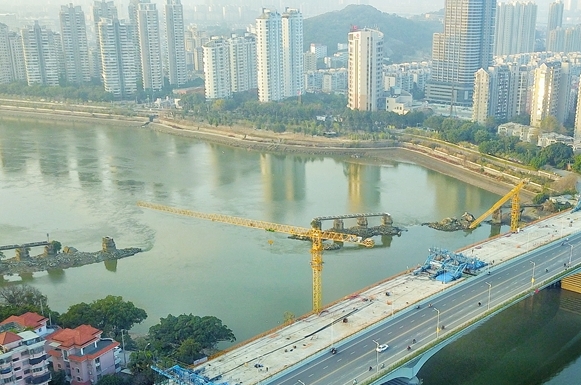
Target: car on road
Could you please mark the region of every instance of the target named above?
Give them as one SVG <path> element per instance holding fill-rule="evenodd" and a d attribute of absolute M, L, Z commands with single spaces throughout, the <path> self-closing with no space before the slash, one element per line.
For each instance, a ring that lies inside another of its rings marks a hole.
<path fill-rule="evenodd" d="M 383 352 L 389 348 L 390 347 L 386 344 L 380 344 L 382 345 L 378 345 L 376 349 L 377 352 Z"/>

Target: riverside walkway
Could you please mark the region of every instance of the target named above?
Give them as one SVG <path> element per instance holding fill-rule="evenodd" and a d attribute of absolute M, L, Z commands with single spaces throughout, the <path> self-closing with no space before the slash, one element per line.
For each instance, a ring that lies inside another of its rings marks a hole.
<path fill-rule="evenodd" d="M 298 319 L 288 326 L 270 331 L 259 337 L 241 344 L 223 354 L 195 367 L 206 377 L 219 379 L 214 383 L 241 384 L 267 384 L 275 376 L 289 367 L 322 353 L 326 354 L 333 343 L 346 339 L 371 326 L 439 292 L 452 290 L 462 279 L 445 284 L 422 275 L 413 275 L 410 270 L 343 299 L 327 307 L 319 314 L 311 314 Z M 468 247 L 460 251 L 495 266 L 526 252 L 561 238 L 565 238 L 581 230 L 581 212 L 574 213 L 566 212 L 537 222 L 514 234 L 502 234 L 496 237 Z"/>

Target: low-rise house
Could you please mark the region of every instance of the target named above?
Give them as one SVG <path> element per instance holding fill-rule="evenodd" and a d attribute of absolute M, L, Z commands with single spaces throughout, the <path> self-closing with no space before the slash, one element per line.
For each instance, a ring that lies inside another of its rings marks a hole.
<path fill-rule="evenodd" d="M 116 348 L 120 344 L 112 339 L 105 339 L 101 338 L 102 331 L 89 325 L 81 325 L 74 329 L 61 329 L 47 337 L 48 347 L 48 353 L 52 358 L 54 371 L 64 370 L 67 378 L 73 385 L 88 385 L 95 383 L 105 375 L 112 374 L 121 371 L 120 360 L 115 353 Z"/>
<path fill-rule="evenodd" d="M 552 144 L 558 143 L 562 143 L 572 147 L 574 146 L 574 138 L 572 137 L 552 132 L 548 133 L 544 133 L 540 135 L 539 134 L 537 146 L 542 147 L 546 147 Z"/>
<path fill-rule="evenodd" d="M 6 319 L 0 323 L 0 331 L 3 331 L 15 329 L 23 330 L 28 329 L 33 331 L 40 336 L 43 337 L 53 332 L 54 330 L 48 328 L 47 324 L 48 322 L 48 318 L 33 312 L 28 312 L 18 316 L 11 316 Z"/>
<path fill-rule="evenodd" d="M 51 373 L 49 370 L 49 363 L 45 350 L 45 340 L 33 331 L 28 330 L 17 333 L 10 331 L 0 332 L 0 383 L 6 384 L 23 385 L 47 385 L 51 378 Z"/>

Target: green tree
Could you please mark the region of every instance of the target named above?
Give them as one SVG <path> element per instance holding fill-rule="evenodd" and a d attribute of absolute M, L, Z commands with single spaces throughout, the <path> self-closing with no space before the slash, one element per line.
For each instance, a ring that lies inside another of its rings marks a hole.
<path fill-rule="evenodd" d="M 544 156 L 546 159 L 546 164 L 556 167 L 560 168 L 564 168 L 567 163 L 573 162 L 573 152 L 572 148 L 563 143 L 555 143 L 546 147 L 541 150 L 541 156 Z"/>
<path fill-rule="evenodd" d="M 17 307 L 31 306 L 39 308 L 47 304 L 47 297 L 42 294 L 38 289 L 25 284 L 26 285 L 12 285 L 3 287 L 0 291 L 0 297 L 5 305 Z"/>
<path fill-rule="evenodd" d="M 580 173 L 581 173 L 581 154 L 574 156 L 574 160 L 572 166 L 572 168 L 575 172 Z"/>
<path fill-rule="evenodd" d="M 550 115 L 541 120 L 540 127 L 540 131 L 544 133 L 554 132 L 557 133 L 563 133 L 564 129 L 562 125 L 558 120 L 557 118 L 551 115 Z"/>
<path fill-rule="evenodd" d="M 96 385 L 128 385 L 132 382 L 130 381 L 125 379 L 124 377 L 116 375 L 106 375 L 102 377 L 97 381 Z"/>
<path fill-rule="evenodd" d="M 66 374 L 64 370 L 53 371 L 52 365 L 48 368 L 50 368 L 51 374 L 51 380 L 49 381 L 49 385 L 68 385 L 69 383 L 66 379 Z"/>
<path fill-rule="evenodd" d="M 223 325 L 221 320 L 212 316 L 206 316 L 202 317 L 182 314 L 177 317 L 170 314 L 165 318 L 161 318 L 160 323 L 149 328 L 149 338 L 152 349 L 166 355 L 178 348 L 186 339 L 193 339 L 200 347 L 200 352 L 205 349 L 214 349 L 217 343 L 223 341 L 235 341 L 234 334 L 230 329 Z"/>
<path fill-rule="evenodd" d="M 143 309 L 135 307 L 133 303 L 129 301 L 123 301 L 122 297 L 109 295 L 103 299 L 97 300 L 89 304 L 83 302 L 69 307 L 68 311 L 60 317 L 61 326 L 70 328 L 74 328 L 82 324 L 88 324 L 103 331 L 107 335 L 111 336 L 118 340 L 121 338 L 121 330 L 129 330 L 136 324 L 140 323 L 147 318 L 147 313 Z"/>
<path fill-rule="evenodd" d="M 197 342 L 192 338 L 188 338 L 182 342 L 175 352 L 174 357 L 179 361 L 190 365 L 194 363 L 194 361 L 203 357 L 204 357 L 203 350 L 201 344 Z"/>

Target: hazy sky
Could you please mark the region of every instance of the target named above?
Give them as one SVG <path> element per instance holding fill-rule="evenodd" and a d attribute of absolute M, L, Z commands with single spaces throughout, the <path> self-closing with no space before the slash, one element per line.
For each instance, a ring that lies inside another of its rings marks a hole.
<path fill-rule="evenodd" d="M 349 4 L 361 2 L 369 4 L 385 12 L 394 13 L 405 16 L 433 11 L 443 8 L 445 0 L 318 0 L 322 3 L 329 5 L 328 9 L 340 9 Z M 60 6 L 70 3 L 81 6 L 86 14 L 90 13 L 93 0 L 19 0 L 15 1 L 9 0 L 0 0 L 0 13 L 7 13 L 16 12 L 31 17 L 35 14 L 42 14 L 57 18 Z M 230 4 L 235 5 L 248 4 L 257 9 L 257 16 L 262 6 L 275 8 L 281 10 L 284 6 L 299 7 L 303 3 L 311 3 L 303 0 L 199 0 L 181 0 L 186 10 L 196 4 Z M 548 5 L 554 0 L 537 0 L 538 8 L 538 24 L 544 24 L 548 10 Z M 128 0 L 114 0 L 118 7 L 121 17 L 126 17 Z M 165 0 L 152 0 L 155 4 L 163 4 Z"/>

